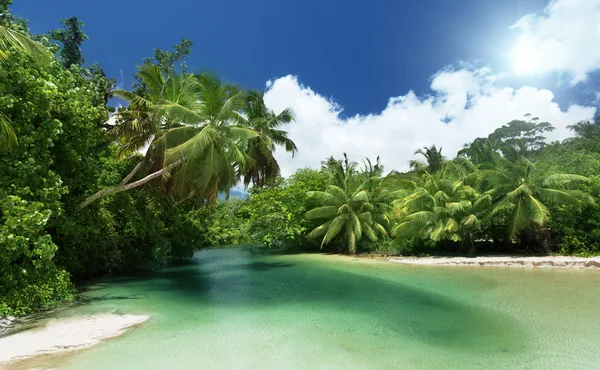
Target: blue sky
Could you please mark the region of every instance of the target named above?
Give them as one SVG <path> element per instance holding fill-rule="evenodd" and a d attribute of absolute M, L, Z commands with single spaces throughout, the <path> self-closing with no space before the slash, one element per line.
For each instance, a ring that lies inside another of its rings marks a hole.
<path fill-rule="evenodd" d="M 353 157 L 389 155 L 383 162 L 392 167 L 403 168 L 418 146 L 436 144 L 445 146 L 447 155 L 452 155 L 464 142 L 494 129 L 513 115 L 518 118 L 530 112 L 561 127 L 594 113 L 599 83 L 600 52 L 592 51 L 600 46 L 600 0 L 480 0 L 334 1 L 312 0 L 297 1 L 267 0 L 262 1 L 124 0 L 83 1 L 79 0 L 16 0 L 11 12 L 29 19 L 32 32 L 40 33 L 59 27 L 59 18 L 77 16 L 85 23 L 85 31 L 90 37 L 83 48 L 86 63 L 99 62 L 108 74 L 129 88 L 136 63 L 152 53 L 151 48 L 169 48 L 184 36 L 195 43 L 188 65 L 192 69 L 212 69 L 227 80 L 252 88 L 264 88 L 270 79 L 268 100 L 274 110 L 289 106 L 297 110 L 297 122 L 289 127 L 290 133 L 300 146 L 301 154 L 294 162 L 284 156 L 284 173 L 305 165 L 315 166 L 324 156 L 348 151 Z M 385 132 L 371 142 L 361 142 L 364 135 Z M 402 136 L 395 141 L 389 141 L 390 132 Z M 555 140 L 565 136 L 565 130 L 558 130 Z M 491 104 L 483 114 L 483 103 Z M 510 97 L 501 94 L 511 88 Z"/>
<path fill-rule="evenodd" d="M 122 69 L 126 85 L 130 86 L 135 63 L 150 55 L 152 47 L 168 48 L 183 37 L 191 39 L 196 45 L 188 64 L 192 68 L 211 68 L 229 80 L 254 88 L 263 88 L 266 80 L 290 74 L 298 75 L 304 83 L 329 96 L 345 107 L 345 114 L 367 113 L 384 108 L 389 97 L 404 94 L 411 89 L 418 93 L 428 93 L 431 74 L 448 64 L 463 60 L 502 66 L 506 63 L 504 52 L 510 43 L 506 29 L 524 14 L 542 10 L 546 0 L 513 0 L 491 1 L 471 0 L 449 1 L 440 0 L 410 1 L 332 1 L 314 0 L 292 1 L 273 0 L 259 1 L 216 1 L 174 0 L 170 2 L 154 0 L 89 1 L 73 0 L 17 0 L 12 11 L 29 19 L 33 32 L 43 32 L 59 27 L 59 18 L 80 17 L 91 40 L 84 45 L 86 61 L 100 63 L 109 75 L 119 78 Z"/>

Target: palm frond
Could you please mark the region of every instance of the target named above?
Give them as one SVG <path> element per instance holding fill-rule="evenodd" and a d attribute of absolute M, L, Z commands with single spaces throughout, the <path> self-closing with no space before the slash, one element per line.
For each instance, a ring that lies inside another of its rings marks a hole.
<path fill-rule="evenodd" d="M 11 125 L 10 119 L 4 114 L 0 111 L 0 152 L 11 149 L 18 144 L 18 140 L 16 135 Z"/>
<path fill-rule="evenodd" d="M 537 191 L 541 199 L 547 202 L 551 203 L 569 205 L 576 205 L 580 203 L 585 204 L 594 204 L 594 199 L 588 194 L 581 191 L 575 190 L 559 189 L 539 188 Z"/>
<path fill-rule="evenodd" d="M 0 61 L 8 60 L 7 50 L 11 47 L 23 53 L 38 62 L 52 57 L 52 56 L 47 47 L 33 40 L 28 36 L 16 30 L 7 27 L 3 25 L 0 25 Z"/>
<path fill-rule="evenodd" d="M 321 207 L 318 207 L 311 210 L 306 213 L 305 217 L 310 220 L 314 219 L 327 218 L 332 218 L 338 214 L 338 207 L 332 206 L 325 206 Z"/>
<path fill-rule="evenodd" d="M 569 184 L 577 181 L 582 182 L 586 182 L 590 180 L 587 177 L 578 175 L 566 174 L 553 174 L 555 175 L 550 175 L 545 178 L 543 182 L 543 187 L 559 188 L 563 188 Z"/>

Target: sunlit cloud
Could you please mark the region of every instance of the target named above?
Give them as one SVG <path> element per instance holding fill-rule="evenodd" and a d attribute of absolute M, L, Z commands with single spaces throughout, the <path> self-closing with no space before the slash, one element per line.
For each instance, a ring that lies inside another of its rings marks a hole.
<path fill-rule="evenodd" d="M 567 125 L 593 117 L 596 108 L 572 105 L 563 110 L 554 100 L 554 94 L 548 90 L 525 86 L 517 89 L 499 85 L 491 69 L 463 67 L 459 69 L 445 69 L 434 75 L 431 81 L 431 95 L 418 96 L 411 90 L 404 95 L 390 98 L 385 109 L 381 112 L 347 118 L 342 118 L 342 108 L 334 102 L 301 83 L 296 76 L 289 75 L 268 82 L 265 100 L 268 106 L 278 112 L 287 107 L 293 108 L 297 116 L 296 122 L 284 127 L 299 147 L 300 153 L 294 158 L 281 150 L 276 153 L 285 176 L 302 167 L 319 167 L 321 161 L 329 156 L 339 157 L 346 151 L 355 161 L 366 157 L 374 158 L 379 155 L 387 169 L 407 170 L 409 159 L 414 159 L 414 150 L 424 146 L 435 145 L 443 147 L 443 154 L 452 158 L 462 146 L 476 138 L 486 136 L 497 128 L 514 119 L 522 119 L 527 112 L 553 124 L 557 129 L 548 135 L 548 140 L 561 140 L 571 135 Z"/>
<path fill-rule="evenodd" d="M 513 71 L 519 76 L 557 72 L 567 73 L 572 84 L 586 80 L 590 72 L 600 68 L 600 12 L 600 0 L 552 0 L 541 14 L 529 14 L 524 16 L 511 27 L 517 34 L 517 40 L 512 53 Z"/>

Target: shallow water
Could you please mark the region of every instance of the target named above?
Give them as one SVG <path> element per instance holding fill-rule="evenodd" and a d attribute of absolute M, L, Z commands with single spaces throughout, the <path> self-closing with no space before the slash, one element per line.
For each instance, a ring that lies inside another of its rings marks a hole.
<path fill-rule="evenodd" d="M 63 310 L 57 315 L 68 316 L 102 312 L 148 314 L 151 321 L 119 338 L 82 352 L 45 358 L 36 364 L 67 369 L 405 369 L 458 369 L 597 368 L 600 364 L 600 271 L 500 268 L 471 268 L 404 266 L 385 261 L 313 254 L 278 254 L 259 249 L 218 249 L 199 252 L 190 264 L 130 277 L 106 280 L 93 286 L 84 294 L 92 299 L 90 303 Z"/>

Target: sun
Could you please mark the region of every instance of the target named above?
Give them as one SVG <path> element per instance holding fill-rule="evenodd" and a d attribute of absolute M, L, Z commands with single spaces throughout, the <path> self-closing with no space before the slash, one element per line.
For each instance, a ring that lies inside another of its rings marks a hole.
<path fill-rule="evenodd" d="M 536 43 L 532 38 L 524 37 L 518 40 L 512 54 L 513 71 L 518 75 L 528 75 L 537 73 L 541 65 L 536 49 Z"/>

